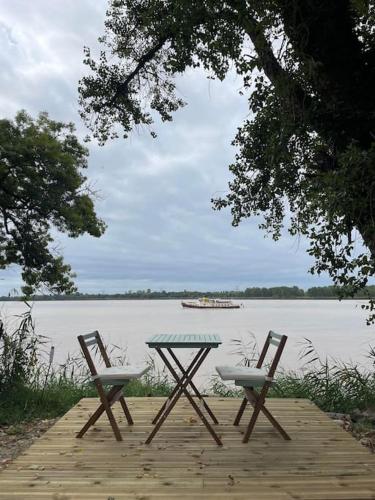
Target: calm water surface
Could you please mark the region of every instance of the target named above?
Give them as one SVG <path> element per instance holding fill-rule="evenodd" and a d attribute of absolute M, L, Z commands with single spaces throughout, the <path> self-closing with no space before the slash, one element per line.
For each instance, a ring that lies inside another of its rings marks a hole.
<path fill-rule="evenodd" d="M 215 333 L 221 336 L 223 344 L 220 348 L 212 350 L 200 372 L 201 381 L 213 373 L 215 364 L 239 362 L 239 357 L 232 352 L 236 350 L 232 339 L 242 339 L 246 344 L 254 336 L 260 345 L 264 342 L 265 334 L 271 329 L 289 336 L 282 362 L 283 368 L 296 369 L 301 368 L 303 364 L 300 358 L 301 344 L 304 338 L 310 339 L 322 357 L 329 356 L 345 361 L 350 361 L 370 367 L 372 362 L 366 357 L 370 345 L 375 345 L 375 328 L 366 326 L 365 322 L 366 312 L 361 310 L 359 301 L 337 301 L 261 300 L 243 301 L 244 308 L 236 310 L 205 310 L 183 309 L 177 300 L 110 301 L 82 301 L 36 302 L 33 308 L 37 332 L 49 337 L 56 350 L 56 361 L 63 362 L 69 353 L 78 353 L 77 335 L 98 329 L 106 341 L 127 348 L 129 360 L 142 361 L 150 351 L 145 342 L 151 335 L 159 333 Z M 23 304 L 16 302 L 0 303 L 2 313 L 9 316 L 22 312 L 24 308 Z M 182 356 L 187 360 L 192 354 L 185 351 Z"/>

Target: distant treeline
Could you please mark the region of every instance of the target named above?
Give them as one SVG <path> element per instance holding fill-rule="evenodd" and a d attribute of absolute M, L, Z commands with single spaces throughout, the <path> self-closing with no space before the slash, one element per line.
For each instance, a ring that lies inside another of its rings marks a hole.
<path fill-rule="evenodd" d="M 247 288 L 242 291 L 235 290 L 229 291 L 208 291 L 204 292 L 200 291 L 191 291 L 187 290 L 181 291 L 153 291 L 150 289 L 145 290 L 129 291 L 123 293 L 111 294 L 91 294 L 77 293 L 70 295 L 36 295 L 32 300 L 105 300 L 148 299 L 195 299 L 200 297 L 250 299 L 333 299 L 339 296 L 337 288 L 333 286 L 317 287 L 310 288 L 306 291 L 296 286 L 278 286 L 269 288 L 261 287 L 255 287 Z M 375 286 L 369 286 L 358 294 L 353 298 L 360 299 L 365 299 L 370 296 L 375 297 Z M 0 297 L 0 301 L 22 300 L 22 297 Z"/>

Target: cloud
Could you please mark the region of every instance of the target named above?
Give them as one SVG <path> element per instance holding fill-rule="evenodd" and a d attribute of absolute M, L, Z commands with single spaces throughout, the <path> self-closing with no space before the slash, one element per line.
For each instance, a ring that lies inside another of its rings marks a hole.
<path fill-rule="evenodd" d="M 264 236 L 257 226 L 258 220 L 247 221 L 238 228 L 232 228 L 229 212 L 213 212 L 210 201 L 212 197 L 225 192 L 230 178 L 228 166 L 236 153 L 231 144 L 237 128 L 248 115 L 247 98 L 239 96 L 240 80 L 233 73 L 223 82 L 209 81 L 202 72 L 191 70 L 177 80 L 178 91 L 189 104 L 176 113 L 172 123 L 155 123 L 158 139 L 152 139 L 147 130 L 136 130 L 128 141 L 118 140 L 101 148 L 92 143 L 90 147 L 90 164 L 88 175 L 91 184 L 100 193 L 96 203 L 98 214 L 106 220 L 109 229 L 101 239 L 86 236 L 72 240 L 60 234 L 57 239 L 67 260 L 78 274 L 77 283 L 82 291 L 119 291 L 138 288 L 169 289 L 197 288 L 210 289 L 283 284 L 306 286 L 317 283 L 317 279 L 308 276 L 306 271 L 311 262 L 305 251 L 305 243 L 298 244 L 288 236 L 278 245 Z M 33 114 L 46 109 L 54 119 L 75 122 L 81 135 L 86 133 L 77 111 L 77 83 L 86 70 L 82 63 L 84 45 L 97 47 L 96 38 L 102 34 L 107 1 L 69 0 L 62 2 L 3 0 L 0 15 L 0 31 L 2 76 L 0 80 L 0 105 L 4 116 L 12 117 L 18 109 L 24 108 Z M 13 268 L 1 273 L 0 292 L 5 293 L 19 284 L 19 272 Z"/>

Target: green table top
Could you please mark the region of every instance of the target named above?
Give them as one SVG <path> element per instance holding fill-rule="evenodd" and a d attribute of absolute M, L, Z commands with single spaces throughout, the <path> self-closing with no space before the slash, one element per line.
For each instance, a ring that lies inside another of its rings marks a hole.
<path fill-rule="evenodd" d="M 218 335 L 204 334 L 200 335 L 196 334 L 156 334 L 148 340 L 146 342 L 150 348 L 217 348 L 222 342 Z"/>

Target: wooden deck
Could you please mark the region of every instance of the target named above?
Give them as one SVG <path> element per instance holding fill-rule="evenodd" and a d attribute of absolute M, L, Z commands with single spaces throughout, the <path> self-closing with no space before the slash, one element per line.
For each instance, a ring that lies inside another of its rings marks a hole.
<path fill-rule="evenodd" d="M 196 421 L 192 408 L 185 400 L 181 400 L 150 446 L 142 444 L 151 429 L 150 422 L 163 401 L 159 398 L 133 398 L 128 401 L 135 420 L 135 427 L 129 428 L 120 416 L 121 429 L 124 441 L 116 442 L 106 419 L 102 418 L 95 427 L 80 441 L 74 435 L 97 405 L 97 400 L 85 399 L 70 411 L 28 450 L 0 474 L 0 499 L 44 499 L 63 500 L 74 499 L 85 500 L 92 499 L 117 500 L 130 498 L 139 500 L 156 499 L 223 499 L 252 500 L 341 499 L 354 500 L 375 499 L 375 457 L 307 400 L 270 399 L 268 405 L 293 439 L 289 442 L 283 441 L 269 423 L 261 417 L 248 444 L 240 443 L 244 426 L 236 428 L 231 425 L 240 400 L 213 398 L 209 401 L 220 422 L 218 429 L 225 445 L 221 448 L 217 447 L 205 428 Z M 116 417 L 121 414 L 116 406 Z"/>

